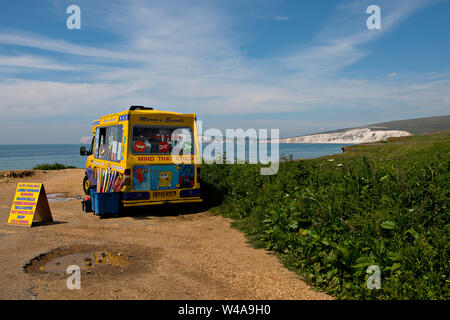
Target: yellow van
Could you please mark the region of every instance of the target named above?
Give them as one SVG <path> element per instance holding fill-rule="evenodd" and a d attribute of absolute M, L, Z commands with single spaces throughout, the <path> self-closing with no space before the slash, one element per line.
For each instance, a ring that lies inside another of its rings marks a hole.
<path fill-rule="evenodd" d="M 88 156 L 86 162 L 86 174 L 83 181 L 83 188 L 86 194 L 90 194 L 90 189 L 97 189 L 96 192 L 121 192 L 121 203 L 124 207 L 170 203 L 178 203 L 201 202 L 199 177 L 201 162 L 195 114 L 184 114 L 157 110 L 140 106 L 131 106 L 129 110 L 104 116 L 94 121 L 92 129 L 93 137 L 89 150 L 84 147 L 80 148 L 80 155 Z"/>

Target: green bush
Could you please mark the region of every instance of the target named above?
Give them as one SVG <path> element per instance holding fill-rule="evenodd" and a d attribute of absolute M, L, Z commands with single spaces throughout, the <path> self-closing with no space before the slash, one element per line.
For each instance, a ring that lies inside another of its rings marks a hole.
<path fill-rule="evenodd" d="M 279 172 L 273 176 L 260 176 L 258 165 L 203 165 L 202 170 L 202 186 L 207 186 L 206 197 L 219 205 L 218 212 L 235 219 L 235 225 L 245 232 L 254 245 L 276 252 L 288 268 L 295 271 L 311 284 L 339 298 L 352 299 L 449 299 L 450 213 L 449 209 L 450 177 L 450 133 L 443 136 L 412 137 L 375 146 L 355 147 L 357 151 L 333 156 L 334 161 L 328 161 L 331 157 L 300 161 L 281 162 Z M 378 265 L 381 270 L 381 290 L 367 290 L 366 281 L 369 276 L 366 272 L 368 265 Z"/>
<path fill-rule="evenodd" d="M 56 162 L 52 164 L 45 164 L 47 163 L 41 164 L 39 164 L 34 167 L 33 166 L 33 170 L 60 170 L 64 169 L 77 168 L 74 166 L 69 166 L 59 163 Z"/>

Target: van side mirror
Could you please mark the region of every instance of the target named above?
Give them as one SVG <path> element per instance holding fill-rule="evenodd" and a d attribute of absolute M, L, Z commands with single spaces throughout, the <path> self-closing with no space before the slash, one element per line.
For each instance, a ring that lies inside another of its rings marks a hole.
<path fill-rule="evenodd" d="M 80 154 L 81 156 L 85 156 L 89 155 L 88 153 L 90 152 L 86 151 L 86 147 L 82 146 L 81 148 L 80 146 Z"/>

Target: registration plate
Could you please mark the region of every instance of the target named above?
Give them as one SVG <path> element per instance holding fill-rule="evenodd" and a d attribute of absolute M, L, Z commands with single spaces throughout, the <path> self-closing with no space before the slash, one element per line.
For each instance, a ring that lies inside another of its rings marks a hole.
<path fill-rule="evenodd" d="M 177 194 L 177 192 L 175 191 L 156 191 L 158 192 L 153 192 L 153 199 L 160 199 L 175 198 Z"/>

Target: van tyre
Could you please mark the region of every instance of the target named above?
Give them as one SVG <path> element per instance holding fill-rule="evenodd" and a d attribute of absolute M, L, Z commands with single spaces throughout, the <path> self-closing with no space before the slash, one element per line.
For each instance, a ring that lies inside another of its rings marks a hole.
<path fill-rule="evenodd" d="M 87 176 L 85 176 L 83 180 L 83 191 L 84 191 L 86 195 L 90 195 L 90 184 Z"/>

